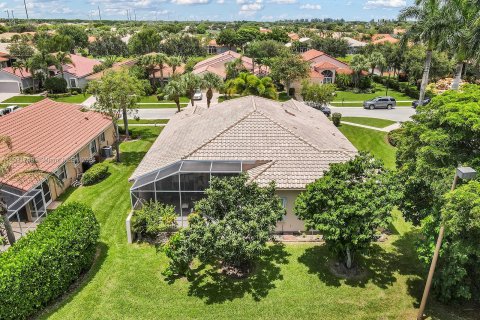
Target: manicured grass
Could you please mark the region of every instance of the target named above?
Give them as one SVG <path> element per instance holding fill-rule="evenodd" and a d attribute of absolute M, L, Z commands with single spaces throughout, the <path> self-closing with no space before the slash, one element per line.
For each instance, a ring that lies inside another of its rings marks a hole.
<path fill-rule="evenodd" d="M 364 117 L 342 117 L 341 121 L 344 121 L 358 124 L 370 126 L 380 128 L 384 128 L 393 124 L 397 122 L 389 120 L 383 119 Z"/>
<path fill-rule="evenodd" d="M 328 266 L 334 259 L 325 246 L 312 244 L 271 245 L 267 253 L 259 258 L 255 272 L 247 279 L 235 280 L 221 276 L 218 271 L 208 266 L 197 266 L 192 277 L 179 279 L 171 283 L 166 281 L 161 273 L 166 268 L 167 260 L 163 253 L 157 253 L 153 246 L 146 244 L 126 244 L 125 219 L 130 209 L 129 189 L 131 185 L 127 180 L 160 131 L 158 127 L 131 128 L 143 139 L 121 144 L 123 163 L 109 163 L 110 177 L 96 185 L 71 189 L 62 198 L 67 201 L 82 201 L 92 206 L 101 225 L 100 255 L 92 269 L 77 289 L 58 305 L 41 315 L 42 319 L 244 319 L 414 319 L 421 294 L 423 272 L 418 269 L 419 263 L 414 253 L 414 241 L 417 237 L 417 232 L 400 218 L 397 211 L 391 229 L 393 233 L 385 243 L 373 245 L 369 252 L 359 259 L 359 263 L 366 271 L 365 277 L 357 280 L 343 280 L 332 275 Z M 470 319 L 462 316 L 461 308 L 440 306 L 431 299 L 426 312 L 434 319 Z"/>
<path fill-rule="evenodd" d="M 169 108 L 177 108 L 177 105 L 174 103 L 158 103 L 156 104 L 137 104 L 136 107 L 138 109 L 150 109 Z M 180 107 L 183 108 L 184 108 L 189 104 L 187 103 L 180 103 Z"/>
<path fill-rule="evenodd" d="M 394 169 L 395 165 L 396 148 L 390 145 L 387 140 L 387 133 L 375 130 L 342 124 L 339 128 L 341 132 L 345 135 L 356 148 L 361 151 L 368 151 L 374 155 L 377 158 L 382 160 L 387 168 Z"/>
<path fill-rule="evenodd" d="M 364 101 L 374 98 L 378 96 L 385 96 L 386 92 L 386 87 L 380 84 L 375 83 L 375 93 L 355 93 L 351 91 L 337 91 L 336 96 L 331 105 L 338 106 L 342 106 L 342 99 L 343 101 L 343 106 L 348 107 L 348 106 L 355 107 L 361 107 Z M 397 106 L 411 106 L 412 98 L 400 92 L 390 89 L 388 91 L 388 96 L 394 97 L 397 101 Z M 398 102 L 400 101 L 408 101 L 406 102 Z"/>
<path fill-rule="evenodd" d="M 31 104 L 42 100 L 46 97 L 41 96 L 23 95 L 18 95 L 20 96 L 15 96 L 6 100 L 5 100 L 1 103 L 10 103 L 15 104 L 13 103 Z"/>
<path fill-rule="evenodd" d="M 91 95 L 92 94 L 76 94 L 78 95 L 74 95 L 66 97 L 57 98 L 53 99 L 54 101 L 61 102 L 77 104 L 79 104 L 83 102 L 88 99 Z"/>
<path fill-rule="evenodd" d="M 128 124 L 130 125 L 141 124 L 164 124 L 168 123 L 169 119 L 141 119 L 137 120 L 129 120 Z M 119 124 L 123 124 L 123 120 L 121 119 L 117 121 Z"/>
<path fill-rule="evenodd" d="M 139 102 L 142 103 L 155 103 L 164 102 L 173 103 L 174 105 L 174 101 L 170 100 L 162 100 L 160 101 L 158 100 L 156 95 L 153 95 L 149 96 L 143 96 Z M 188 103 L 189 101 L 190 100 L 186 97 L 181 97 L 179 102 L 183 102 Z"/>

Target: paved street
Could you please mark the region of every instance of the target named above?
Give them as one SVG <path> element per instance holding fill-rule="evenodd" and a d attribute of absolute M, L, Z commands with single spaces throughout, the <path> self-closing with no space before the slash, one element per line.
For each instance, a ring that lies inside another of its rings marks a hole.
<path fill-rule="evenodd" d="M 410 117 L 415 113 L 415 109 L 408 107 L 398 107 L 394 109 L 390 110 L 384 109 L 377 109 L 373 110 L 365 109 L 361 107 L 335 107 L 331 106 L 332 113 L 334 112 L 338 112 L 342 114 L 342 116 L 349 117 L 365 117 L 378 118 L 390 120 L 394 121 L 403 122 L 410 120 Z"/>

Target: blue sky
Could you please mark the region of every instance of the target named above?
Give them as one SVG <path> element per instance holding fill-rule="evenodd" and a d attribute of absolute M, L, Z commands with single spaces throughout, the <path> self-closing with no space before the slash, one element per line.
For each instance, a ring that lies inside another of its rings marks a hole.
<path fill-rule="evenodd" d="M 133 15 L 134 9 L 138 20 L 245 20 L 271 21 L 280 19 L 315 18 L 342 18 L 346 20 L 366 20 L 397 17 L 399 11 L 414 0 L 25 0 L 28 8 L 30 17 L 37 18 L 65 18 L 98 19 L 97 6 L 100 6 L 102 18 L 107 19 L 126 19 L 127 8 Z M 0 0 L 0 13 L 2 17 L 7 17 L 5 10 L 14 10 L 15 17 L 24 18 L 25 12 L 22 0 Z"/>

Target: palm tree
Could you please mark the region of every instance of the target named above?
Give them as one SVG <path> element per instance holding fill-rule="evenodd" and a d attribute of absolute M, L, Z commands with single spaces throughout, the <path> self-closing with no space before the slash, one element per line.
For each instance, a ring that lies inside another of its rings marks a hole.
<path fill-rule="evenodd" d="M 147 55 L 141 56 L 138 63 L 141 66 L 145 69 L 148 74 L 152 76 L 152 82 L 155 87 L 156 80 L 155 75 L 155 70 L 157 63 L 153 55 L 149 54 Z"/>
<path fill-rule="evenodd" d="M 41 83 L 44 78 L 49 76 L 49 67 L 51 66 L 58 65 L 58 61 L 52 54 L 42 51 L 35 54 L 28 60 L 27 59 L 26 70 L 29 71 L 32 75 L 33 82 L 37 78 L 39 81 L 39 87 L 41 87 Z M 35 83 L 33 83 L 33 87 L 35 88 Z"/>
<path fill-rule="evenodd" d="M 63 183 L 53 175 L 48 172 L 39 169 L 36 160 L 33 155 L 23 152 L 17 152 L 13 151 L 13 146 L 11 138 L 0 134 L 0 145 L 6 146 L 9 151 L 7 154 L 0 157 L 0 178 L 6 178 L 11 173 L 13 168 L 16 163 L 28 163 L 33 166 L 29 169 L 25 169 L 12 175 L 7 179 L 11 180 L 15 179 L 34 178 L 38 179 L 47 178 L 51 176 L 57 184 L 61 185 Z M 1 197 L 0 200 L 0 213 L 1 219 L 0 223 L 3 224 L 7 237 L 8 241 L 12 246 L 15 242 L 15 236 L 9 220 L 7 204 Z M 0 182 L 0 190 L 2 186 Z"/>
<path fill-rule="evenodd" d="M 172 69 L 172 76 L 176 74 L 176 72 L 177 68 L 181 66 L 183 64 L 183 60 L 182 57 L 178 56 L 173 56 L 168 59 L 168 64 Z"/>
<path fill-rule="evenodd" d="M 463 72 L 464 63 L 480 59 L 480 57 L 477 53 L 480 49 L 480 42 L 474 40 L 475 38 L 475 28 L 471 28 L 480 22 L 480 8 L 469 1 L 461 0 L 450 0 L 446 8 L 449 13 L 446 18 L 450 20 L 451 27 L 445 30 L 446 34 L 441 44 L 443 48 L 448 49 L 455 53 L 455 58 L 457 63 L 455 75 L 452 85 L 452 89 L 458 90 Z"/>
<path fill-rule="evenodd" d="M 17 70 L 19 71 L 22 78 L 23 78 L 23 71 L 26 70 L 26 66 L 25 62 L 21 60 L 17 60 L 17 61 L 12 63 L 12 67 L 14 74 Z"/>
<path fill-rule="evenodd" d="M 213 73 L 207 72 L 203 77 L 204 87 L 208 88 L 207 89 L 206 97 L 207 99 L 207 108 L 211 107 L 210 106 L 213 95 L 213 89 L 218 90 L 222 88 L 223 84 L 223 80 L 217 75 Z"/>
<path fill-rule="evenodd" d="M 372 52 L 368 58 L 371 69 L 371 75 L 375 74 L 374 73 L 374 70 L 378 65 L 382 70 L 386 63 L 386 60 L 381 52 L 375 51 L 373 52 Z"/>
<path fill-rule="evenodd" d="M 245 70 L 245 68 L 242 61 L 242 57 L 241 57 L 226 63 L 226 78 L 229 79 L 233 79 L 237 77 L 242 70 Z"/>
<path fill-rule="evenodd" d="M 176 104 L 179 113 L 181 111 L 180 104 L 180 97 L 184 95 L 186 91 L 186 89 L 184 83 L 181 79 L 173 79 L 168 82 L 164 89 L 165 97 L 165 99 L 169 100 L 173 100 Z"/>
<path fill-rule="evenodd" d="M 405 42 L 409 40 L 422 43 L 426 45 L 426 57 L 420 90 L 419 105 L 421 106 L 424 100 L 426 88 L 428 84 L 433 51 L 439 44 L 445 36 L 445 30 L 451 27 L 445 17 L 446 14 L 443 0 L 416 0 L 414 5 L 406 8 L 402 10 L 398 20 L 404 20 L 409 18 L 415 20 L 415 22 L 410 29 L 406 32 L 402 38 L 402 42 Z"/>
<path fill-rule="evenodd" d="M 56 54 L 56 58 L 59 69 L 62 76 L 63 79 L 64 77 L 64 66 L 68 64 L 75 66 L 74 62 L 73 62 L 69 53 L 60 51 Z"/>
<path fill-rule="evenodd" d="M 164 69 L 166 65 L 169 61 L 169 59 L 167 55 L 163 53 L 158 53 L 160 54 L 156 54 L 154 57 L 155 64 L 159 66 L 160 71 L 161 85 L 162 89 L 164 86 Z"/>
<path fill-rule="evenodd" d="M 269 77 L 258 78 L 257 76 L 244 72 L 232 81 L 235 85 L 235 91 L 243 95 L 255 95 L 273 99 L 277 99 L 277 94 L 273 80 Z"/>
<path fill-rule="evenodd" d="M 202 88 L 203 86 L 203 82 L 201 77 L 195 74 L 191 73 L 186 73 L 188 74 L 184 74 L 181 78 L 181 82 L 182 81 L 188 98 L 190 99 L 192 106 L 194 106 L 194 102 L 193 97 L 195 93 L 196 90 Z"/>
<path fill-rule="evenodd" d="M 354 55 L 350 63 L 350 68 L 353 70 L 354 74 L 354 79 L 355 87 L 358 87 L 359 81 L 361 76 L 361 72 L 368 69 L 368 65 L 369 63 L 368 59 L 364 56 L 359 54 L 355 55 Z"/>

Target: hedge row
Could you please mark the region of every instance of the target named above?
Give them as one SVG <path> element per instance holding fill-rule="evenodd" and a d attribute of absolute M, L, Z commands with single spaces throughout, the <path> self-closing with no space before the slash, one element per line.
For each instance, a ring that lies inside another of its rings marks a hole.
<path fill-rule="evenodd" d="M 98 163 L 93 166 L 84 173 L 82 177 L 82 184 L 86 186 L 95 184 L 106 178 L 108 175 L 108 165 L 105 163 Z"/>
<path fill-rule="evenodd" d="M 417 87 L 408 83 L 404 82 L 400 82 L 394 78 L 383 77 L 381 76 L 375 75 L 372 77 L 375 82 L 382 84 L 390 89 L 392 89 L 403 93 L 411 98 L 416 99 L 420 98 L 419 97 L 419 91 Z"/>
<path fill-rule="evenodd" d="M 92 210 L 88 207 L 79 203 L 71 203 L 60 207 L 48 215 L 38 228 L 20 239 L 10 248 L 0 256 L 0 319 L 26 319 L 64 293 L 79 276 L 90 268 L 94 259 L 99 233 L 99 225 Z"/>

